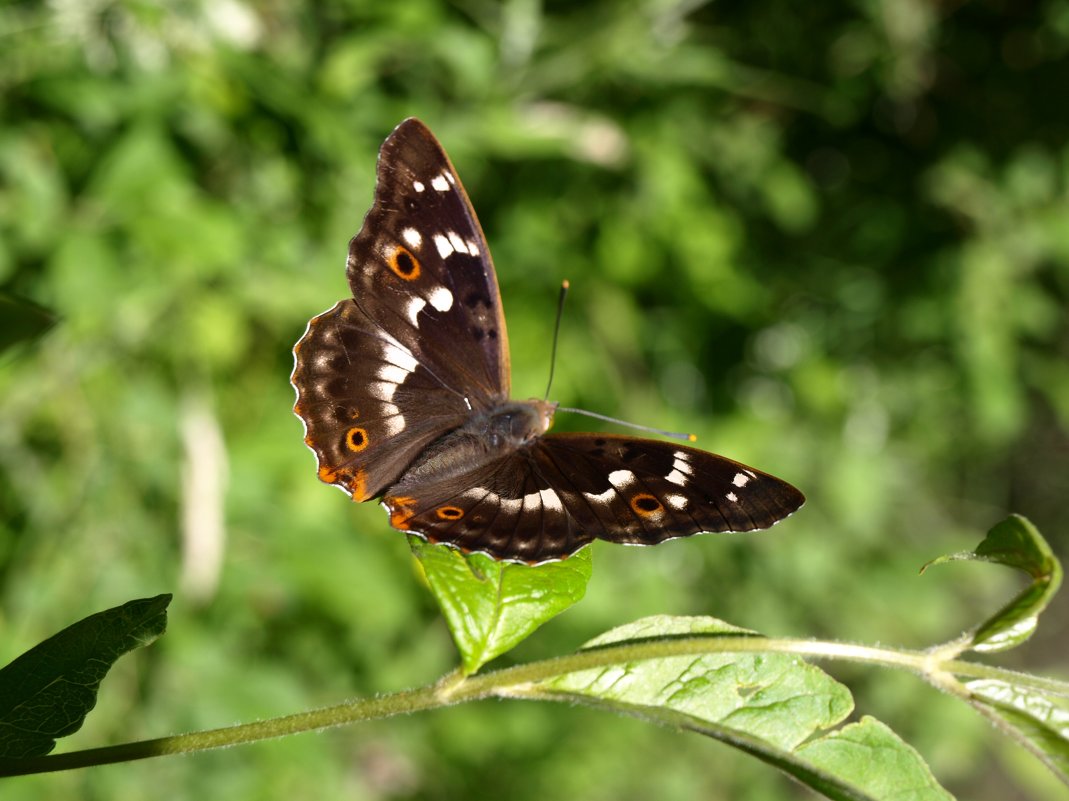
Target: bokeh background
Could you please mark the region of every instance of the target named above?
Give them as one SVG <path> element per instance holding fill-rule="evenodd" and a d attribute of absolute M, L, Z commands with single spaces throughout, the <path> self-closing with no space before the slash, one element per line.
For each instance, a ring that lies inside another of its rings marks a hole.
<path fill-rule="evenodd" d="M 709 614 L 765 632 L 922 647 L 953 637 L 998 607 L 1019 585 L 1000 569 L 964 563 L 917 576 L 928 558 L 973 546 L 1007 512 L 1026 513 L 1066 557 L 1069 453 L 1069 2 L 873 0 L 862 3 L 487 0 L 301 3 L 225 1 L 56 0 L 0 7 L 0 400 L 0 662 L 83 615 L 137 597 L 174 590 L 170 631 L 158 644 L 118 664 L 86 725 L 62 750 L 258 719 L 431 681 L 456 664 L 449 637 L 400 537 L 373 503 L 359 506 L 317 481 L 292 405 L 290 350 L 309 318 L 345 295 L 345 248 L 371 201 L 377 146 L 399 120 L 416 114 L 439 134 L 466 184 L 494 252 L 509 325 L 516 397 L 543 393 L 558 284 L 571 279 L 553 396 L 566 404 L 699 434 L 699 444 L 783 476 L 808 493 L 806 508 L 768 533 L 688 539 L 648 550 L 596 545 L 588 597 L 501 662 L 563 653 L 609 627 L 652 613 Z M 486 703 L 215 753 L 4 782 L 4 799 L 292 799 L 778 799 L 810 796 L 776 773 L 715 743 L 576 708 Z M 919 749 L 948 788 L 969 799 L 1043 797 L 1052 790 L 1042 770 L 973 715 L 905 675 L 830 664 L 857 694 L 859 710 L 879 716 Z M 1066 676 L 1069 602 L 1059 598 L 1028 645 L 996 663 Z M 559 417 L 559 428 L 589 428 L 589 419 Z"/>

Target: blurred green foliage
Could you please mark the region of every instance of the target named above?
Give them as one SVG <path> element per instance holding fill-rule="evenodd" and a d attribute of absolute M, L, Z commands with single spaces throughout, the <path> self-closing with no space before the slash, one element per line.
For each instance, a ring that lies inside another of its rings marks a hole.
<path fill-rule="evenodd" d="M 967 546 L 1009 510 L 1027 514 L 1065 557 L 1069 460 L 1069 176 L 1069 0 L 1016 5 L 990 0 L 955 6 L 902 0 L 849 3 L 485 0 L 250 4 L 237 0 L 62 0 L 0 7 L 0 287 L 6 349 L 0 358 L 0 660 L 11 658 L 74 619 L 135 597 L 176 590 L 168 636 L 107 678 L 98 710 L 68 747 L 83 747 L 259 718 L 430 680 L 456 663 L 444 625 L 412 567 L 406 543 L 373 504 L 355 506 L 317 481 L 292 406 L 290 349 L 308 318 L 343 297 L 345 248 L 371 201 L 377 146 L 400 119 L 416 114 L 436 131 L 463 177 L 494 252 L 510 328 L 516 397 L 542 393 L 558 282 L 572 280 L 554 398 L 632 420 L 698 432 L 699 444 L 785 477 L 808 493 L 808 506 L 768 534 L 679 540 L 651 550 L 596 545 L 588 598 L 519 649 L 515 659 L 558 654 L 610 627 L 652 613 L 709 614 L 771 634 L 830 636 L 920 646 L 953 636 L 1008 596 L 981 571 L 916 577 L 925 560 Z M 213 754 L 6 782 L 5 798 L 171 798 L 412 798 L 789 798 L 788 780 L 711 743 L 584 710 L 492 703 Z M 983 800 L 1042 785 L 1040 773 L 967 712 L 902 677 L 843 670 L 859 701 L 919 749 L 952 792 Z M 1030 645 L 1005 658 L 1063 674 L 1069 615 L 1057 601 Z M 56 317 L 52 330 L 11 335 L 10 298 L 29 299 L 19 318 Z M 588 427 L 562 414 L 558 428 Z"/>

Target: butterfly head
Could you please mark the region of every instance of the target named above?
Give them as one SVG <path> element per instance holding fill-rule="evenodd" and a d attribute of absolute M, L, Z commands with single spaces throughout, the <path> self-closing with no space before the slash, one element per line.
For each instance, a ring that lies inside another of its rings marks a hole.
<path fill-rule="evenodd" d="M 560 403 L 533 398 L 526 402 L 535 414 L 535 418 L 538 423 L 538 435 L 544 434 L 552 427 L 554 416 Z"/>
<path fill-rule="evenodd" d="M 551 427 L 558 403 L 535 399 L 525 401 L 511 401 L 500 406 L 487 415 L 482 423 L 476 422 L 476 426 L 484 432 L 483 436 L 492 448 L 499 447 L 509 449 L 519 448 L 530 443 L 542 435 Z"/>

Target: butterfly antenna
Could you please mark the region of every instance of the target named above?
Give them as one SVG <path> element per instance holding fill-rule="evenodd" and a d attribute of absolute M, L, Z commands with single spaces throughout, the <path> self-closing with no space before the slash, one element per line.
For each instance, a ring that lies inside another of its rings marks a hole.
<path fill-rule="evenodd" d="M 566 279 L 562 281 L 558 302 L 558 305 L 552 343 L 549 378 L 545 395 L 543 400 L 548 400 L 550 390 L 552 385 L 554 374 L 559 332 L 560 328 L 565 299 L 570 286 L 569 281 Z"/>
<path fill-rule="evenodd" d="M 558 407 L 557 412 L 570 412 L 598 419 L 603 421 L 620 425 L 636 430 L 652 433 L 667 437 L 693 442 L 697 441 L 697 436 L 692 433 L 670 431 L 633 423 L 594 412 L 576 408 Z"/>

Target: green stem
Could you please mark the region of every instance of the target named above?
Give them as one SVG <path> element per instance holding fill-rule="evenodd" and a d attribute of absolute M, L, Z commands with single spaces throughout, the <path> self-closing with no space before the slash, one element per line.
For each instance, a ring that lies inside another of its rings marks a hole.
<path fill-rule="evenodd" d="M 932 652 L 892 649 L 825 641 L 765 638 L 757 636 L 702 636 L 654 639 L 604 647 L 464 678 L 454 673 L 429 686 L 368 699 L 358 699 L 338 705 L 249 724 L 42 757 L 0 760 L 0 776 L 25 775 L 136 760 L 165 755 L 195 752 L 442 707 L 494 696 L 519 698 L 532 696 L 541 682 L 575 671 L 599 669 L 628 662 L 717 653 L 780 652 L 824 659 L 838 659 L 910 670 L 939 688 L 958 695 L 965 695 L 956 682 L 947 680 L 948 676 L 995 679 L 1057 695 L 1069 696 L 1067 683 L 961 660 L 940 661 Z"/>
<path fill-rule="evenodd" d="M 248 724 L 54 755 L 33 758 L 0 760 L 0 777 L 55 771 L 144 759 L 152 757 L 201 751 L 263 740 L 362 721 L 442 707 L 457 702 L 441 694 L 436 685 L 367 699 L 360 699 L 333 706 Z"/>

